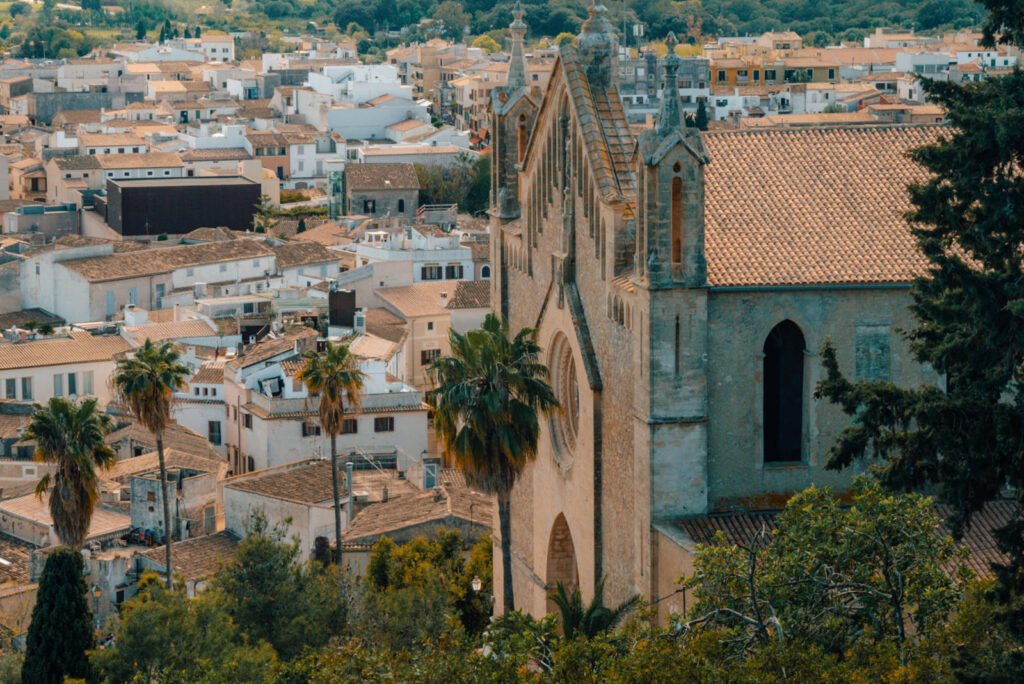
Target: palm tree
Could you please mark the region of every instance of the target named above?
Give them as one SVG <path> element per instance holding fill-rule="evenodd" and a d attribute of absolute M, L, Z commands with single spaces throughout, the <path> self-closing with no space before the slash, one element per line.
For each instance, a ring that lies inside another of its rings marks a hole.
<path fill-rule="evenodd" d="M 106 468 L 113 462 L 115 455 L 104 439 L 112 427 L 112 418 L 97 411 L 97 400 L 92 398 L 76 403 L 60 397 L 52 397 L 46 406 L 36 404 L 21 441 L 36 441 L 35 460 L 57 464 L 56 473 L 46 473 L 36 486 L 36 495 L 41 498 L 50 489 L 49 509 L 56 533 L 61 542 L 74 549 L 79 549 L 86 538 L 99 493 L 97 467 Z"/>
<path fill-rule="evenodd" d="M 549 597 L 559 609 L 564 636 L 567 641 L 579 636 L 590 640 L 600 633 L 613 631 L 631 610 L 637 607 L 640 601 L 640 595 L 633 595 L 614 608 L 609 608 L 604 605 L 604 577 L 596 584 L 594 596 L 589 605 L 583 606 L 581 591 L 577 586 L 570 594 L 562 582 L 558 582 L 556 591 L 551 593 Z"/>
<path fill-rule="evenodd" d="M 304 354 L 305 364 L 297 377 L 305 384 L 310 395 L 319 395 L 319 421 L 322 429 L 330 435 L 331 464 L 337 555 L 337 562 L 341 566 L 341 519 L 338 474 L 337 436 L 342 431 L 346 413 L 346 400 L 350 409 L 357 410 L 366 376 L 357 366 L 357 360 L 347 344 L 332 344 L 329 340 L 322 354 L 312 349 Z M 350 518 L 352 512 L 350 504 Z"/>
<path fill-rule="evenodd" d="M 166 584 L 169 589 L 172 583 L 171 549 L 172 531 L 169 498 L 167 494 L 167 477 L 163 441 L 163 430 L 171 421 L 170 415 L 174 392 L 181 388 L 190 374 L 189 369 L 179 362 L 180 354 L 168 343 L 157 345 L 148 338 L 133 356 L 119 360 L 111 382 L 118 400 L 124 403 L 133 417 L 153 434 L 157 445 L 164 518 L 166 569 Z"/>
<path fill-rule="evenodd" d="M 428 393 L 428 401 L 434 412 L 434 424 L 438 435 L 471 487 L 497 497 L 503 564 L 503 602 L 505 612 L 514 610 L 511 563 L 510 496 L 513 485 L 524 468 L 536 455 L 540 426 L 537 412 L 551 412 L 560 406 L 547 380 L 548 370 L 538 359 L 540 352 L 535 328 L 523 328 L 510 340 L 508 323 L 489 313 L 480 329 L 461 334 L 453 330 L 448 333 L 453 355 L 436 359 L 428 371 L 436 387 Z"/>

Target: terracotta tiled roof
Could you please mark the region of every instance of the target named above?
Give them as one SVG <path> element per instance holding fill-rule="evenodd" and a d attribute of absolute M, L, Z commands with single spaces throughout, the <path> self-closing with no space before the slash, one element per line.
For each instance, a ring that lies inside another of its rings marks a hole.
<path fill-rule="evenodd" d="M 51 527 L 52 519 L 49 508 L 49 491 L 40 497 L 32 493 L 0 503 L 0 509 L 4 514 L 22 519 L 44 527 Z M 91 519 L 86 538 L 88 540 L 120 536 L 131 528 L 131 518 L 126 514 L 101 506 L 96 506 Z M 50 543 L 57 543 L 57 538 L 51 538 Z"/>
<path fill-rule="evenodd" d="M 111 154 L 98 156 L 97 160 L 101 168 L 108 169 L 160 168 L 168 167 L 173 168 L 183 167 L 182 159 L 174 152 L 149 152 L 143 153 Z"/>
<path fill-rule="evenodd" d="M 126 483 L 131 476 L 141 473 L 149 472 L 159 467 L 159 459 L 156 450 L 140 456 L 124 459 L 116 462 L 109 469 L 99 471 L 100 477 L 105 480 Z M 217 460 L 184 452 L 168 447 L 165 451 L 165 463 L 168 468 L 177 467 L 200 471 L 217 473 L 219 479 L 227 472 L 227 462 L 223 460 Z"/>
<path fill-rule="evenodd" d="M 342 535 L 345 542 L 373 542 L 383 535 L 392 534 L 400 530 L 432 522 L 448 522 L 456 519 L 489 527 L 493 514 L 493 502 L 491 498 L 463 487 L 440 487 L 368 506 L 357 515 Z"/>
<path fill-rule="evenodd" d="M 310 342 L 317 337 L 318 333 L 311 328 L 302 327 L 286 333 L 279 337 L 266 337 L 227 364 L 230 368 L 244 368 L 294 350 L 297 342 L 301 351 L 303 344 Z"/>
<path fill-rule="evenodd" d="M 224 379 L 224 364 L 219 362 L 203 363 L 189 381 L 191 384 L 221 384 Z"/>
<path fill-rule="evenodd" d="M 91 155 L 76 156 L 66 157 L 55 157 L 54 162 L 57 168 L 61 170 L 91 170 L 101 168 L 99 161 L 99 157 Z"/>
<path fill-rule="evenodd" d="M 705 237 L 709 284 L 717 286 L 909 282 L 925 265 L 903 215 L 910 207 L 906 189 L 907 183 L 925 178 L 925 171 L 905 156 L 908 150 L 934 141 L 942 128 L 933 126 L 782 130 L 705 134 L 704 140 L 710 159 L 705 172 Z"/>
<path fill-rule="evenodd" d="M 454 294 L 449 296 L 447 308 L 450 309 L 490 308 L 490 282 L 486 280 L 478 280 L 476 281 L 457 281 Z"/>
<path fill-rule="evenodd" d="M 0 558 L 7 562 L 0 564 L 0 583 L 15 582 L 26 582 L 30 579 L 29 568 L 30 554 L 34 546 L 0 532 Z"/>
<path fill-rule="evenodd" d="M 394 343 L 399 343 L 404 339 L 407 333 L 407 327 L 405 321 L 384 308 L 372 308 L 364 311 L 366 332 Z"/>
<path fill-rule="evenodd" d="M 332 487 L 331 466 L 330 461 L 310 460 L 277 468 L 272 468 L 231 478 L 225 481 L 225 488 L 255 494 L 261 496 L 304 504 L 321 504 L 333 499 Z"/>
<path fill-rule="evenodd" d="M 228 530 L 172 543 L 172 554 L 173 574 L 179 575 L 188 581 L 192 581 L 210 578 L 232 559 L 238 547 L 239 537 Z M 164 547 L 160 546 L 145 551 L 142 555 L 159 564 L 165 569 L 166 553 Z"/>
<path fill-rule="evenodd" d="M 237 239 L 244 234 L 221 227 L 205 227 L 193 230 L 181 236 L 182 240 L 190 240 L 202 242 L 214 242 Z"/>
<path fill-rule="evenodd" d="M 79 145 L 86 148 L 95 147 L 113 147 L 136 146 L 145 147 L 146 143 L 144 139 L 135 135 L 118 133 L 83 133 L 78 136 Z"/>
<path fill-rule="evenodd" d="M 181 321 L 172 321 L 157 323 L 151 323 L 135 326 L 125 326 L 125 330 L 130 334 L 133 339 L 140 343 L 148 339 L 157 343 L 174 339 L 184 339 L 198 337 L 212 337 L 217 335 L 217 331 L 212 328 L 204 319 L 190 319 Z"/>
<path fill-rule="evenodd" d="M 398 345 L 386 339 L 377 336 L 371 333 L 367 333 L 357 338 L 351 345 L 352 352 L 361 358 L 368 359 L 376 359 L 386 361 L 390 360 L 394 355 L 397 350 Z"/>
<path fill-rule="evenodd" d="M 287 243 L 277 246 L 271 247 L 277 257 L 277 264 L 279 268 L 286 268 L 312 264 L 338 262 L 338 254 L 315 241 L 297 241 Z"/>
<path fill-rule="evenodd" d="M 61 337 L 28 341 L 15 344 L 0 344 L 0 368 L 4 370 L 103 361 L 111 359 L 114 355 L 128 351 L 131 347 L 124 339 L 116 335 L 93 335 L 86 331 L 76 330 L 71 332 L 69 337 Z"/>
<path fill-rule="evenodd" d="M 252 157 L 244 148 L 226 148 L 224 149 L 189 149 L 181 153 L 181 159 L 186 162 L 221 161 L 235 161 L 252 159 Z"/>
<path fill-rule="evenodd" d="M 749 544 L 762 528 L 769 532 L 775 531 L 777 511 L 756 512 L 713 515 L 676 521 L 675 525 L 697 544 L 712 544 L 718 531 L 723 532 L 727 544 Z M 966 531 L 962 543 L 972 552 L 967 564 L 981 577 L 991 577 L 990 563 L 1006 561 L 997 549 L 993 531 L 1004 525 L 1016 516 L 1016 504 L 1011 501 L 989 502 L 973 519 L 971 527 Z M 944 505 L 935 505 L 935 512 L 940 520 L 950 515 L 950 508 Z M 944 523 L 938 522 L 936 533 L 946 535 L 950 532 Z"/>
<path fill-rule="evenodd" d="M 187 428 L 176 423 L 171 423 L 165 427 L 162 435 L 165 449 L 172 449 L 214 460 L 218 460 L 224 458 L 210 444 L 207 439 Z M 156 450 L 156 442 L 152 432 L 133 420 L 125 420 L 123 425 L 108 435 L 105 440 L 108 445 L 114 446 L 126 442 L 152 450 Z"/>
<path fill-rule="evenodd" d="M 401 163 L 376 163 L 372 164 L 349 164 L 346 169 L 346 180 L 351 190 L 400 189 L 419 189 L 420 185 L 413 164 Z"/>
<path fill-rule="evenodd" d="M 6 330 L 14 326 L 22 326 L 27 322 L 34 321 L 40 325 L 47 323 L 55 326 L 65 323 L 62 318 L 50 314 L 41 309 L 34 308 L 0 314 L 0 330 Z"/>
<path fill-rule="evenodd" d="M 91 282 L 99 282 L 168 272 L 178 268 L 273 255 L 272 251 L 257 240 L 236 240 L 231 241 L 160 248 L 158 259 L 153 250 L 148 250 L 62 261 L 61 265 L 79 274 Z"/>
<path fill-rule="evenodd" d="M 457 285 L 453 281 L 418 282 L 412 285 L 377 289 L 375 293 L 394 308 L 398 313 L 406 318 L 427 315 L 442 315 L 448 313 L 447 300 L 454 295 Z"/>

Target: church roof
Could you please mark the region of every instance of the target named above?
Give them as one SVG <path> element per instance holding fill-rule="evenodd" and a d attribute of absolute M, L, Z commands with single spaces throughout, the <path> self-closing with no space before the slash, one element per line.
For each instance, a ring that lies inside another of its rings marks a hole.
<path fill-rule="evenodd" d="M 629 128 L 614 79 L 608 87 L 597 86 L 588 79 L 584 65 L 574 47 L 566 46 L 561 49 L 561 64 L 564 71 L 568 91 L 572 100 L 581 129 L 581 133 L 594 174 L 598 189 L 606 201 L 614 201 L 619 198 L 635 199 L 636 192 L 635 177 L 630 161 L 635 139 Z"/>
<path fill-rule="evenodd" d="M 925 263 L 903 215 L 911 208 L 906 185 L 926 178 L 926 171 L 906 156 L 911 149 L 934 142 L 942 129 L 937 126 L 890 126 L 855 128 L 824 128 L 708 133 L 703 138 L 710 161 L 705 168 L 705 239 L 708 281 L 713 286 L 741 286 L 876 283 L 905 283 L 924 271 Z"/>

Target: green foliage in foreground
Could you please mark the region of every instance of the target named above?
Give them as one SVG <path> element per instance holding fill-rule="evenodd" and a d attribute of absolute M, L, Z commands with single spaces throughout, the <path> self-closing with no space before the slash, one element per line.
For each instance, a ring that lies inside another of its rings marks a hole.
<path fill-rule="evenodd" d="M 92 618 L 86 599 L 86 586 L 83 576 L 83 560 L 79 551 L 61 546 L 48 555 L 39 583 L 39 588 L 27 640 L 25 659 L 21 671 L 21 680 L 27 684 L 61 684 L 65 677 L 84 678 L 89 675 L 89 663 L 84 652 L 93 645 Z"/>
<path fill-rule="evenodd" d="M 292 544 L 257 518 L 234 560 L 197 599 L 186 599 L 180 590 L 166 590 L 152 574 L 143 581 L 142 594 L 126 604 L 114 647 L 90 653 L 95 673 L 109 682 L 283 682 L 289 684 L 341 682 L 671 682 L 966 681 L 1013 682 L 1024 674 L 1015 663 L 1022 650 L 988 596 L 989 584 L 969 583 L 966 573 L 953 572 L 963 557 L 947 536 L 936 534 L 937 519 L 927 498 L 890 493 L 868 478 L 857 481 L 852 506 L 844 506 L 828 490 L 811 488 L 795 497 L 777 520 L 777 528 L 746 548 L 720 544 L 700 548 L 694 576 L 683 579 L 697 600 L 687 616 L 660 627 L 651 608 L 640 606 L 618 630 L 605 615 L 626 612 L 604 607 L 600 596 L 585 604 L 566 592 L 568 610 L 539 620 L 515 611 L 486 624 L 491 588 L 489 540 L 485 539 L 466 555 L 457 532 L 444 532 L 399 546 L 384 538 L 376 546 L 363 579 L 339 585 L 338 577 L 315 562 L 299 563 Z M 481 577 L 482 591 L 472 592 L 472 577 Z"/>

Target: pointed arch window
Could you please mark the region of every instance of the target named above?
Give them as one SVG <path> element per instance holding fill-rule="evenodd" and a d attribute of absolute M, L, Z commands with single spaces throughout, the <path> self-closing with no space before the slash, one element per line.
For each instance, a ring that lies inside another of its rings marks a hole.
<path fill-rule="evenodd" d="M 766 339 L 763 349 L 763 401 L 764 463 L 800 462 L 802 458 L 804 399 L 804 363 L 805 341 L 803 333 L 793 321 L 785 320 L 774 327 Z"/>
<path fill-rule="evenodd" d="M 683 219 L 683 200 L 682 177 L 674 176 L 671 182 L 671 224 L 670 228 L 671 250 L 671 263 L 676 264 L 681 264 L 683 251 L 682 245 Z"/>

